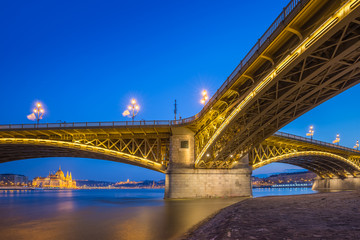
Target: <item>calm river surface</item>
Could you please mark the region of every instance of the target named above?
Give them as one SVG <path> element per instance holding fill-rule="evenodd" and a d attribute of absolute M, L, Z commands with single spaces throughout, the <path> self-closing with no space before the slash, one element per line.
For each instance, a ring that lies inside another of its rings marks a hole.
<path fill-rule="evenodd" d="M 188 200 L 163 200 L 164 189 L 120 189 L 118 190 L 14 190 L 0 190 L 0 239 L 61 239 L 65 240 L 72 239 L 95 239 L 108 240 L 122 239 L 151 240 L 172 239 L 180 236 L 190 228 L 204 219 L 222 208 L 244 199 L 245 198 Z M 286 195 L 315 193 L 309 188 L 299 188 L 271 189 L 253 189 L 254 197 L 273 195 Z"/>

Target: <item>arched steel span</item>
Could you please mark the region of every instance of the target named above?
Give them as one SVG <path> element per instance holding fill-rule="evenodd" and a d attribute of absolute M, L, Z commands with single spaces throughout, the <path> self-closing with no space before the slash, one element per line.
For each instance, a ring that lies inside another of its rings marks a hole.
<path fill-rule="evenodd" d="M 5 137 L 40 138 L 66 142 L 78 142 L 88 145 L 93 141 L 99 141 L 98 147 L 107 145 L 103 148 L 120 152 L 131 153 L 135 160 L 139 157 L 159 163 L 169 161 L 169 144 L 172 128 L 184 127 L 194 131 L 194 145 L 195 168 L 230 168 L 254 147 L 261 143 L 285 125 L 327 100 L 352 87 L 360 82 L 360 0 L 292 0 L 213 96 L 201 112 L 190 118 L 172 121 L 152 121 L 96 123 L 77 123 L 67 124 L 40 124 L 35 126 L 15 125 L 0 126 L 0 135 Z M 137 137 L 147 142 L 149 128 L 160 142 L 156 147 L 159 151 L 153 157 L 147 152 L 155 153 L 153 142 L 144 144 L 137 141 Z M 125 129 L 136 144 L 134 152 L 123 135 Z M 167 128 L 163 132 L 168 135 L 162 138 L 162 128 Z M 141 148 L 146 152 L 136 151 Z M 126 151 L 122 151 L 125 145 Z"/>
<path fill-rule="evenodd" d="M 325 101 L 360 82 L 360 0 L 340 1 L 312 0 L 314 1 L 297 1 L 303 3 L 298 5 L 293 2 L 298 7 L 302 7 L 296 11 L 296 17 L 284 20 L 283 28 L 276 31 L 280 34 L 267 35 L 264 41 L 268 46 L 256 48 L 257 57 L 252 56 L 253 62 L 240 65 L 220 89 L 216 97 L 210 101 L 209 107 L 200 113 L 197 122 L 193 123 L 195 131 L 196 144 L 195 148 L 196 158 L 196 167 L 205 168 L 213 162 L 229 162 L 228 167 L 236 159 L 229 156 L 242 155 L 290 122 Z M 212 115 L 211 111 L 218 111 Z M 236 91 L 237 95 L 231 94 Z"/>
<path fill-rule="evenodd" d="M 95 146 L 78 143 L 40 139 L 16 138 L 6 138 L 4 139 L 0 139 L 1 152 L 0 163 L 19 160 L 35 158 L 56 157 L 66 157 L 89 158 L 103 160 L 107 160 L 117 162 L 124 163 L 141 167 L 164 173 L 166 168 L 165 162 L 160 163 L 143 157 L 133 155 L 126 153 L 104 148 L 104 147 Z"/>
<path fill-rule="evenodd" d="M 356 163 L 341 156 L 332 153 L 319 151 L 304 151 L 300 152 L 294 152 L 280 155 L 264 160 L 253 165 L 253 169 L 256 169 L 274 162 L 286 163 L 298 166 L 309 170 L 315 173 L 319 176 L 323 178 L 331 178 L 335 176 L 341 178 L 345 178 L 349 176 L 356 176 L 360 171 L 360 167 Z"/>

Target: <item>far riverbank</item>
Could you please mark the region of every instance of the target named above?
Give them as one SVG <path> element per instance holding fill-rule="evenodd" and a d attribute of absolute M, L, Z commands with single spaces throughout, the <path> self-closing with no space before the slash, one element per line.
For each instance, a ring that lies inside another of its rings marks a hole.
<path fill-rule="evenodd" d="M 211 218 L 205 221 L 194 230 L 185 235 L 182 239 L 194 240 L 205 239 L 290 239 L 352 239 L 360 239 L 360 212 L 358 204 L 360 200 L 360 192 L 337 192 L 335 193 L 321 193 L 305 195 L 281 196 L 275 196 L 247 199 L 224 209 Z"/>

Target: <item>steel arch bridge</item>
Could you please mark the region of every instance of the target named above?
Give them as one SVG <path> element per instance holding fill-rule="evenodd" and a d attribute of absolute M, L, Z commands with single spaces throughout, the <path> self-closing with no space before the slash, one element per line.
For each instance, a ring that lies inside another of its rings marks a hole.
<path fill-rule="evenodd" d="M 275 133 L 285 125 L 327 100 L 348 89 L 360 82 L 360 0 L 291 0 L 281 13 L 213 96 L 201 112 L 190 118 L 172 121 L 154 121 L 21 125 L 0 125 L 0 162 L 39 157 L 50 157 L 69 156 L 101 159 L 128 163 L 161 172 L 191 176 L 190 171 L 200 173 L 208 172 L 215 176 L 220 171 L 226 175 L 233 169 L 250 167 L 257 168 L 272 162 L 281 162 L 295 164 L 315 172 L 322 178 L 357 176 L 359 169 L 359 151 L 318 142 L 309 142 L 298 137 L 292 137 Z M 182 184 L 180 177 L 174 177 L 175 181 L 169 180 L 169 184 L 177 185 Z M 188 172 L 175 173 L 177 169 L 188 169 Z M 187 181 L 203 181 L 192 176 Z M 249 171 L 239 171 L 248 178 Z M 230 173 L 228 181 L 233 181 L 233 177 Z M 236 184 L 230 188 L 237 188 Z"/>
<path fill-rule="evenodd" d="M 0 162 L 4 162 L 23 159 L 50 157 L 75 157 L 100 159 L 126 163 L 142 167 L 161 172 L 165 172 L 169 159 L 170 128 L 167 126 L 145 127 L 123 127 L 111 128 L 105 127 L 69 128 L 62 123 L 63 127 L 57 128 L 37 129 L 29 129 L 24 125 L 27 129 L 14 129 L 10 131 L 0 131 Z"/>
<path fill-rule="evenodd" d="M 250 155 L 250 165 L 255 169 L 259 168 L 265 165 L 276 162 L 292 164 L 309 170 L 315 173 L 322 178 L 337 178 L 356 177 L 360 172 L 360 151 L 324 142 L 301 137 L 290 134 L 278 132 L 251 150 Z"/>
<path fill-rule="evenodd" d="M 0 163 L 16 160 L 49 157 L 75 157 L 99 159 L 125 163 L 146 168 L 164 173 L 167 169 L 170 161 L 170 145 L 173 125 L 164 125 L 165 122 L 159 122 L 163 125 L 145 125 L 134 126 L 132 122 L 114 122 L 110 123 L 90 123 L 99 127 L 95 126 L 82 128 L 73 126 L 88 125 L 89 123 L 82 123 L 39 125 L 12 125 L 10 129 L 5 130 L 6 125 L 0 126 Z M 325 178 L 356 176 L 360 171 L 360 151 L 332 144 L 289 134 L 277 132 L 249 151 L 249 165 L 255 169 L 274 162 L 287 163 L 299 166 L 314 172 L 320 177 Z M 209 162 L 208 168 L 224 169 L 234 167 L 225 165 L 222 161 L 214 162 Z M 129 126 L 123 127 L 115 125 L 124 123 Z M 103 127 L 112 123 L 115 127 Z M 134 122 L 141 124 L 142 122 Z"/>

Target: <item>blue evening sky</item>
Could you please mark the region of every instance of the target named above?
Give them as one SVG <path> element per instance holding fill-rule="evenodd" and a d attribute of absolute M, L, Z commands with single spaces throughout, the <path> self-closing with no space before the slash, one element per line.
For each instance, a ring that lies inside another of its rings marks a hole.
<path fill-rule="evenodd" d="M 177 98 L 179 114 L 184 118 L 195 114 L 201 110 L 200 95 L 202 89 L 207 89 L 210 94 L 214 93 L 286 5 L 289 0 L 258 0 L 248 1 L 236 0 L 216 1 L 212 0 L 154 1 L 139 0 L 75 1 L 23 1 L 3 0 L 0 4 L 0 84 L 0 124 L 19 123 L 32 123 L 26 117 L 31 111 L 36 101 L 40 100 L 45 106 L 46 113 L 42 122 L 56 122 L 60 120 L 68 122 L 107 121 L 129 120 L 121 115 L 132 97 L 137 99 L 142 109 L 136 119 L 157 120 L 173 118 L 173 102 Z M 337 133 L 341 133 L 341 144 L 350 147 L 360 138 L 358 101 L 360 87 L 356 86 L 304 115 L 285 127 L 283 131 L 304 136 L 310 125 L 315 125 L 315 139 L 331 142 Z M 28 175 L 31 179 L 39 175 L 44 176 L 61 165 L 64 170 L 72 171 L 74 178 L 117 181 L 121 180 L 164 179 L 164 174 L 128 165 L 101 160 L 66 158 L 50 158 L 18 161 L 0 164 L 0 173 L 10 172 Z M 283 171 L 296 168 L 290 165 L 273 164 L 257 170 L 255 174 Z"/>

